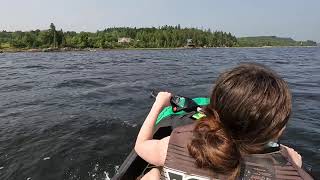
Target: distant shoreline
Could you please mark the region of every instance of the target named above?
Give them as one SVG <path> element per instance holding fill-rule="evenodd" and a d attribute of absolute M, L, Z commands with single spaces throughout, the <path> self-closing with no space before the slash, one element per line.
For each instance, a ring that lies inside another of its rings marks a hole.
<path fill-rule="evenodd" d="M 110 49 L 104 48 L 106 49 L 98 48 L 86 48 L 82 49 L 78 48 L 54 48 L 34 49 L 14 49 L 8 48 L 4 49 L 0 49 L 0 53 L 8 53 L 31 52 L 29 53 L 36 52 L 87 52 L 94 52 L 103 51 L 122 50 L 181 50 L 200 49 L 220 49 L 239 48 L 249 49 L 278 48 L 320 48 L 320 46 L 265 46 L 261 47 L 203 47 L 189 48 L 185 47 L 169 48 L 116 48 Z"/>
<path fill-rule="evenodd" d="M 4 31 L 0 32 L 0 52 L 54 52 L 77 51 L 107 51 L 112 49 L 121 50 L 153 50 L 176 49 L 209 48 L 224 48 L 228 47 L 235 48 L 265 48 L 288 47 L 298 47 L 317 46 L 316 42 L 311 40 L 301 41 L 296 41 L 289 37 L 265 36 L 241 37 L 236 37 L 229 32 L 215 31 L 209 29 L 205 29 L 181 27 L 180 25 L 172 26 L 165 25 L 160 27 L 146 27 L 142 28 L 128 27 L 117 27 L 107 28 L 93 32 L 79 32 L 58 30 L 52 22 L 47 30 L 16 31 L 12 32 Z"/>

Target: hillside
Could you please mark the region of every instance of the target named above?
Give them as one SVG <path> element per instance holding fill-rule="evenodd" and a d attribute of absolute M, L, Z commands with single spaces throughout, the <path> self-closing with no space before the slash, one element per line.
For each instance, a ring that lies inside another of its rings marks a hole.
<path fill-rule="evenodd" d="M 228 47 L 237 46 L 237 38 L 230 33 L 219 31 L 215 31 L 192 28 L 183 28 L 179 25 L 175 26 L 168 26 L 143 28 L 127 27 L 119 27 L 107 28 L 103 30 L 94 32 L 81 32 L 57 30 L 53 23 L 48 30 L 36 30 L 24 32 L 20 31 L 10 32 L 4 31 L 0 32 L 0 49 L 22 49 L 59 48 L 77 48 L 81 49 L 86 48 L 99 48 L 103 49 L 122 48 L 178 48 L 187 46 L 194 47 Z"/>
<path fill-rule="evenodd" d="M 305 41 L 296 41 L 291 38 L 285 38 L 274 36 L 257 36 L 255 37 L 243 37 L 237 38 L 238 42 L 238 45 L 241 47 L 255 47 L 274 46 L 317 46 L 317 43 L 313 41 L 309 40 Z"/>

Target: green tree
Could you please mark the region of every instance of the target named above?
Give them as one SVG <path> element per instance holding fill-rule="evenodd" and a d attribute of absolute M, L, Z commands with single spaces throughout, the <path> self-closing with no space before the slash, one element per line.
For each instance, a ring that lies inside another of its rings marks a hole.
<path fill-rule="evenodd" d="M 55 25 L 52 23 L 50 25 L 50 32 L 52 39 L 52 44 L 51 44 L 53 48 L 57 48 L 58 47 L 57 40 L 57 34 Z"/>
<path fill-rule="evenodd" d="M 149 28 L 135 28 L 121 27 L 107 28 L 102 31 L 98 31 L 94 33 L 84 32 L 79 33 L 71 31 L 64 32 L 62 29 L 57 31 L 55 26 L 52 22 L 48 30 L 38 30 L 27 32 L 15 31 L 17 32 L 8 32 L 4 31 L 0 32 L 0 42 L 3 44 L 10 44 L 10 46 L 18 48 L 46 48 L 51 47 L 55 48 L 60 47 L 85 48 L 125 48 L 132 47 L 147 48 L 182 47 L 186 45 L 186 40 L 191 38 L 196 45 L 197 46 L 205 46 L 209 47 L 218 46 L 232 46 L 237 45 L 237 39 L 229 33 L 221 32 L 220 31 L 214 32 L 210 30 L 204 30 L 193 28 L 183 28 L 179 25 L 175 26 L 170 26 L 166 25 L 158 28 L 153 27 Z M 130 43 L 118 43 L 118 38 L 122 37 L 132 38 Z"/>
<path fill-rule="evenodd" d="M 89 38 L 88 33 L 84 32 L 80 32 L 79 36 L 78 47 L 83 48 L 85 48 L 89 46 Z"/>

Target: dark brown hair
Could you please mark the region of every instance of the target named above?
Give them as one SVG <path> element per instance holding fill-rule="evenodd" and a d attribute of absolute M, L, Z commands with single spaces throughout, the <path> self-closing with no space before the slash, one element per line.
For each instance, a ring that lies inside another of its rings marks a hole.
<path fill-rule="evenodd" d="M 191 142 L 188 146 L 189 154 L 196 159 L 197 166 L 201 168 L 209 168 L 218 173 L 227 174 L 231 179 L 235 179 L 239 175 L 240 167 L 241 155 L 246 154 L 261 153 L 268 142 L 277 139 L 283 129 L 288 121 L 291 111 L 291 95 L 286 82 L 282 79 L 273 71 L 259 64 L 243 64 L 223 73 L 219 76 L 214 87 L 211 95 L 210 104 L 204 109 L 206 117 L 197 123 L 193 133 L 193 138 Z"/>

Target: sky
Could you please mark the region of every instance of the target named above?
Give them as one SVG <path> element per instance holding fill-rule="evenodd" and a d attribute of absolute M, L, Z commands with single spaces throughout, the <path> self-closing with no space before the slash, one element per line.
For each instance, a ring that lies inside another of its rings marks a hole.
<path fill-rule="evenodd" d="M 0 30 L 4 30 L 11 31 L 20 30 L 24 31 L 38 29 L 48 29 L 51 22 L 55 24 L 58 29 L 79 31 L 89 31 L 93 32 L 115 26 L 144 27 L 168 25 L 175 25 L 179 24 L 183 27 L 194 27 L 215 30 L 220 30 L 230 32 L 238 37 L 249 36 L 272 35 L 283 37 L 291 37 L 296 40 L 314 40 L 320 43 L 320 0 L 85 0 L 0 0 Z"/>

